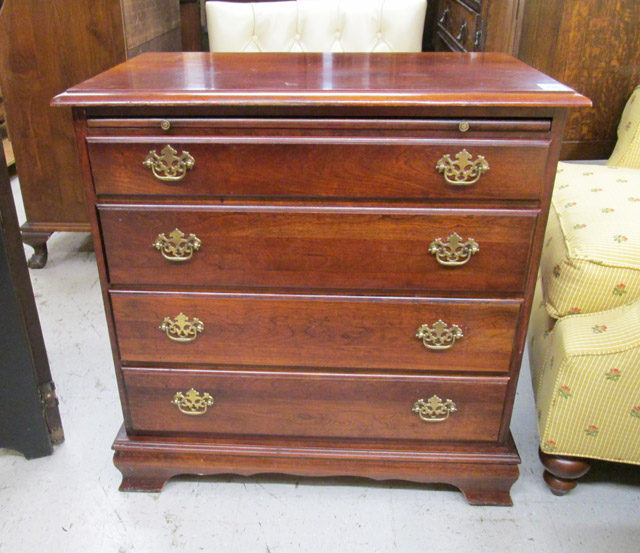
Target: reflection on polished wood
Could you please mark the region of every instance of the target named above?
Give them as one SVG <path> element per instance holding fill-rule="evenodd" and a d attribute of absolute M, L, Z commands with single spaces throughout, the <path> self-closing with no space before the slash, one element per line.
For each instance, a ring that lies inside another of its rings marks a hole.
<path fill-rule="evenodd" d="M 576 107 L 590 105 L 587 100 L 569 88 L 559 91 L 546 91 L 544 85 L 559 84 L 552 79 L 507 55 L 495 53 L 337 54 L 308 53 L 304 54 L 254 54 L 232 53 L 215 54 L 187 52 L 183 53 L 145 54 L 70 89 L 53 100 L 55 105 L 96 106 L 168 105 L 195 106 L 210 104 L 293 106 L 359 105 L 388 107 L 400 105 L 433 107 L 478 105 L 489 106 L 518 106 L 555 107 L 559 102 Z"/>

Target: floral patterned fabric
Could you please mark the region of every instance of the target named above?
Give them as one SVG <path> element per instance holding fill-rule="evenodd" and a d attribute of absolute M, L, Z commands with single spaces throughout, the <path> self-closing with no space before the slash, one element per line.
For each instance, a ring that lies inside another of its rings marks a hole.
<path fill-rule="evenodd" d="M 541 449 L 551 454 L 592 458 L 636 464 L 640 463 L 640 301 L 612 310 L 584 315 L 569 316 L 561 319 L 550 329 L 551 319 L 545 319 L 539 306 L 542 302 L 542 287 L 538 286 L 535 302 L 529 332 L 531 373 L 536 401 Z"/>
<path fill-rule="evenodd" d="M 541 449 L 547 453 L 640 464 L 640 86 L 629 99 L 618 128 L 618 143 L 607 165 L 559 163 L 528 333 L 529 357 L 537 410 Z"/>
<path fill-rule="evenodd" d="M 547 311 L 551 316 L 558 318 L 572 314 L 596 312 L 624 305 L 640 297 L 640 169 L 615 168 L 601 165 L 560 163 L 558 169 L 542 254 L 541 265 L 542 282 Z"/>
<path fill-rule="evenodd" d="M 606 165 L 640 169 L 640 86 L 637 86 L 628 101 L 623 112 L 617 129 L 618 139 L 614 151 Z"/>

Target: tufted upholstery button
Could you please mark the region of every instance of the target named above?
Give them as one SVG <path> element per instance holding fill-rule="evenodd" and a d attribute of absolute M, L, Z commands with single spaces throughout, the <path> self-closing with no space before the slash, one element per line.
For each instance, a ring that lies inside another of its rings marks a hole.
<path fill-rule="evenodd" d="M 212 52 L 264 51 L 273 52 L 300 51 L 315 52 L 378 51 L 417 52 L 421 50 L 427 0 L 417 0 L 298 0 L 299 1 L 250 2 L 206 1 L 206 8 L 210 48 Z"/>

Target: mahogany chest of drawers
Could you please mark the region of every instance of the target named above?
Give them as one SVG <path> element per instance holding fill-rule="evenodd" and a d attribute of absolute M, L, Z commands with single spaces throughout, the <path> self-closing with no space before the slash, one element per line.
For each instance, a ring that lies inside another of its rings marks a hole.
<path fill-rule="evenodd" d="M 122 490 L 159 490 L 172 475 L 275 472 L 314 476 L 347 475 L 455 484 L 474 504 L 508 504 L 519 461 L 509 424 L 566 108 L 589 103 L 586 99 L 508 56 L 496 54 L 244 54 L 164 53 L 139 56 L 56 97 L 54 104 L 73 106 L 125 424 L 114 443 L 115 463 L 123 475 Z"/>

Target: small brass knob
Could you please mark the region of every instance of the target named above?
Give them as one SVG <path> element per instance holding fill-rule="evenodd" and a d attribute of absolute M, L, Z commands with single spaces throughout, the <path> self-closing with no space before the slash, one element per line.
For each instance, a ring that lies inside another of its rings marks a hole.
<path fill-rule="evenodd" d="M 166 120 L 162 120 L 160 124 L 161 129 L 165 131 L 167 131 L 171 128 L 171 124 L 170 121 Z"/>
<path fill-rule="evenodd" d="M 468 121 L 463 121 L 459 123 L 459 130 L 462 132 L 466 132 L 469 130 L 470 126 L 470 125 Z"/>

